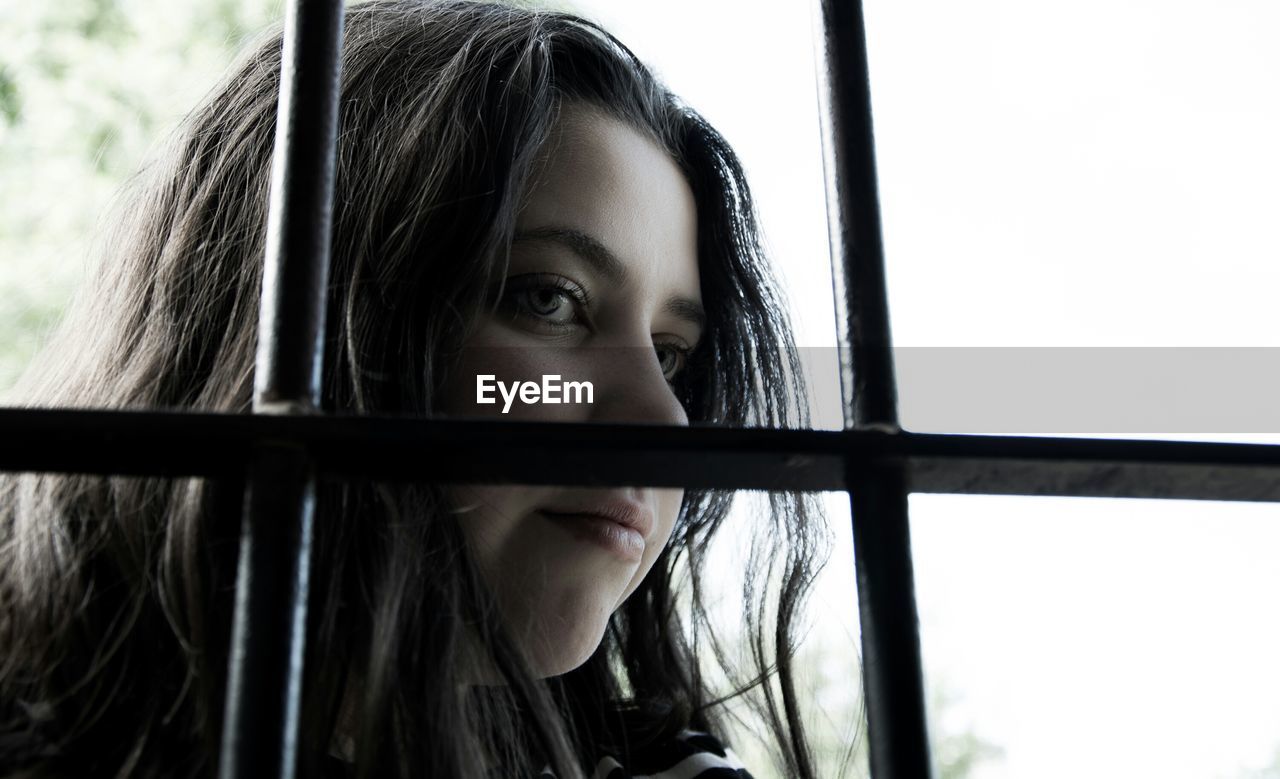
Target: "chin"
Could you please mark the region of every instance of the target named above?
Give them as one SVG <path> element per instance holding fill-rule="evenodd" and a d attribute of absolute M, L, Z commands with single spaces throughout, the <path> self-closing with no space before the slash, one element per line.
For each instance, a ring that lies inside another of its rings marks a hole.
<path fill-rule="evenodd" d="M 601 646 L 608 619 L 591 624 L 583 624 L 541 631 L 542 639 L 526 647 L 531 669 L 538 678 L 546 678 L 566 674 L 582 666 Z"/>

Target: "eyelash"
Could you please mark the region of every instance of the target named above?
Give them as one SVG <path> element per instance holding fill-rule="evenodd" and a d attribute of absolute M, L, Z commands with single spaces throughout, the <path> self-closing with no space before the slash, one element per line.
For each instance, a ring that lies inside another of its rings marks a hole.
<path fill-rule="evenodd" d="M 591 322 L 584 312 L 590 308 L 592 300 L 586 289 L 563 276 L 554 274 L 534 273 L 514 276 L 507 279 L 500 304 L 515 317 L 523 316 L 537 321 L 548 327 L 566 329 L 585 324 L 589 326 Z M 530 294 L 539 292 L 552 292 L 564 299 L 573 307 L 573 319 L 569 322 L 557 322 L 549 319 L 549 315 L 538 312 L 529 300 Z M 655 350 L 669 349 L 678 357 L 677 365 L 670 374 L 664 368 L 664 376 L 669 383 L 674 385 L 687 366 L 694 349 L 671 342 L 654 343 Z"/>
<path fill-rule="evenodd" d="M 566 328 L 584 323 L 587 319 L 584 313 L 591 305 L 591 297 L 583 287 L 562 276 L 550 274 L 535 273 L 511 277 L 507 280 L 502 302 L 513 315 L 529 317 L 552 327 L 559 328 Z M 556 322 L 549 319 L 547 314 L 540 313 L 530 304 L 529 297 L 532 293 L 545 292 L 553 292 L 573 306 L 573 320 L 569 322 Z"/>

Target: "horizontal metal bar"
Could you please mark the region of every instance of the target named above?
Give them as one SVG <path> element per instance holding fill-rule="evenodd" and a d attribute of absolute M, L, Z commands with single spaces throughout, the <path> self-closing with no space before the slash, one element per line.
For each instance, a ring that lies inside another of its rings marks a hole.
<path fill-rule="evenodd" d="M 866 431 L 822 431 L 512 422 L 486 420 L 68 410 L 0 409 L 0 470 L 172 476 L 216 476 L 242 473 L 254 446 L 280 443 L 303 447 L 314 456 L 321 475 L 447 482 L 679 486 L 736 489 L 848 490 L 843 465 L 905 463 L 911 492 L 1280 501 L 1280 445 L 952 435 Z"/>

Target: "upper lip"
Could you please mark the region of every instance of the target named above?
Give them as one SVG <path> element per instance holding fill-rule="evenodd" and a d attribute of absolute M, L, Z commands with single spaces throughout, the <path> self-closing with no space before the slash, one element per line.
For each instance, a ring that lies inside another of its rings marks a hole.
<path fill-rule="evenodd" d="M 599 500 L 564 502 L 542 508 L 543 512 L 550 515 L 573 515 L 598 517 L 635 530 L 647 539 L 652 531 L 654 523 L 653 515 L 646 505 L 631 499 L 611 497 Z"/>

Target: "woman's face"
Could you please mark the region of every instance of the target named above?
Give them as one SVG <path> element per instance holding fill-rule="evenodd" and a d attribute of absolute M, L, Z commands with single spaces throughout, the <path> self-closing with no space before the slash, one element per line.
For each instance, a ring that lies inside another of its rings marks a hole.
<path fill-rule="evenodd" d="M 588 107 L 569 104 L 563 110 L 518 218 L 509 271 L 496 310 L 485 314 L 442 393 L 441 411 L 456 416 L 494 416 L 509 420 L 688 424 L 688 419 L 670 384 L 702 334 L 700 280 L 697 261 L 695 203 L 683 174 L 662 149 L 624 123 Z M 475 486 L 451 491 L 465 538 L 497 597 L 507 624 L 541 676 L 558 675 L 581 665 L 598 646 L 611 614 L 635 590 L 667 542 L 683 497 L 680 489 Z M 509 394 L 515 381 L 543 384 L 550 375 L 560 377 L 562 403 L 526 402 L 534 393 Z M 590 382 L 592 400 L 564 388 L 568 382 Z M 484 381 L 491 403 L 477 403 L 478 382 Z"/>

